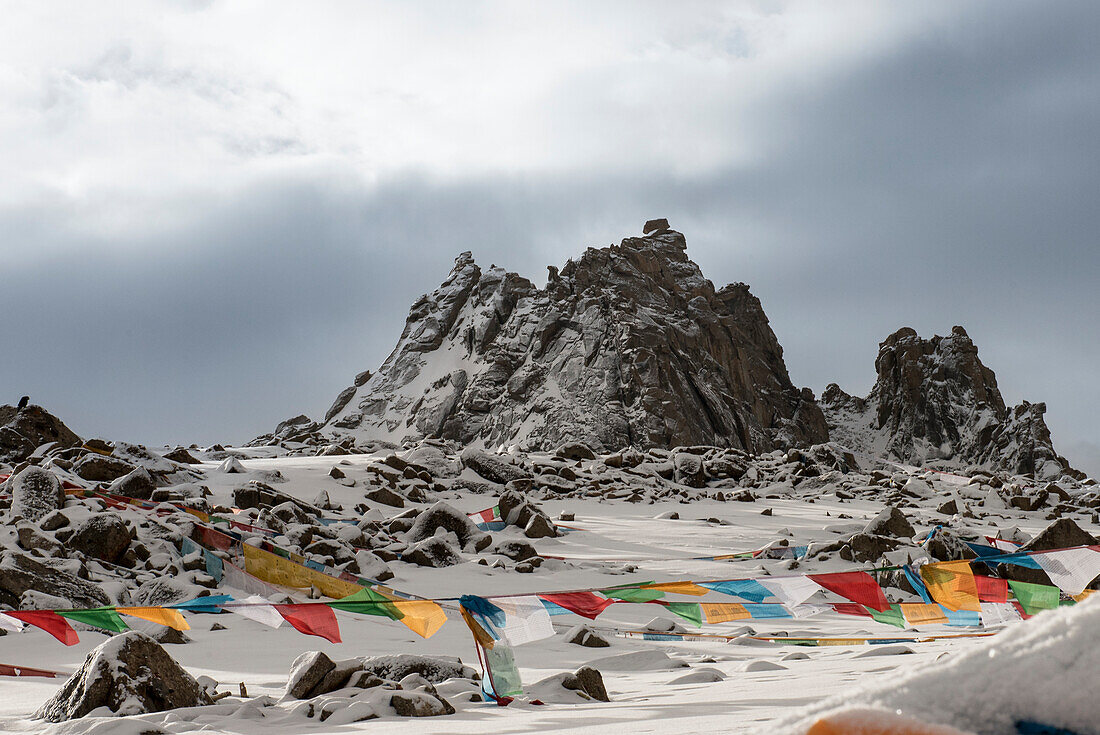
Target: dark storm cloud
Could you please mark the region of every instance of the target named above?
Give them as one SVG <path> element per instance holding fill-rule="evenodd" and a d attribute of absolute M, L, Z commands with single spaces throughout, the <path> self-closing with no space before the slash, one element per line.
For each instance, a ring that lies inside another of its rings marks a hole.
<path fill-rule="evenodd" d="M 570 167 L 569 171 L 435 179 L 424 175 L 353 185 L 344 170 L 280 173 L 217 202 L 198 203 L 172 228 L 136 228 L 119 242 L 98 242 L 71 224 L 63 207 L 0 216 L 7 243 L 47 243 L 56 257 L 21 260 L 3 271 L 0 382 L 15 398 L 26 392 L 67 418 L 78 432 L 154 442 L 245 440 L 295 412 L 318 416 L 357 371 L 377 368 L 397 338 L 410 302 L 442 281 L 456 253 L 470 249 L 484 266 L 494 262 L 541 282 L 547 265 L 638 232 L 645 218 L 665 215 L 688 237 L 689 251 L 715 283 L 747 281 L 765 305 L 796 383 L 820 389 L 829 381 L 863 394 L 871 385 L 877 343 L 905 324 L 928 336 L 962 323 L 971 334 L 1010 402 L 1046 400 L 1057 446 L 1100 475 L 1095 410 L 1100 404 L 1100 329 L 1096 325 L 1100 218 L 1093 200 L 1100 187 L 1100 51 L 1088 32 L 1100 22 L 1100 9 L 1090 4 L 995 4 L 966 6 L 948 20 L 913 32 L 838 75 L 805 74 L 763 98 L 747 119 L 743 110 L 729 116 L 755 148 L 749 162 L 673 173 L 644 164 L 627 171 Z"/>

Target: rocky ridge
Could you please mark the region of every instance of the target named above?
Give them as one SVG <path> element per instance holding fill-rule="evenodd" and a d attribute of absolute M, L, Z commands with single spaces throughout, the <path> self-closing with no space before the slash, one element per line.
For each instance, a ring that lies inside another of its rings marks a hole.
<path fill-rule="evenodd" d="M 662 227 L 641 238 L 627 238 L 618 246 L 591 249 L 559 270 L 551 267 L 547 287 L 538 289 L 527 279 L 494 266 L 482 271 L 468 252 L 460 255 L 443 285 L 414 303 L 397 347 L 376 373 L 361 373 L 339 396 L 320 424 L 297 416 L 253 444 L 299 441 L 349 446 L 381 440 L 395 446 L 430 437 L 487 447 L 516 444 L 528 449 L 550 449 L 575 439 L 600 450 L 706 444 L 758 452 L 817 443 L 828 438 L 824 419 L 811 391 L 793 386 L 783 361 L 782 350 L 757 299 L 743 283 L 716 289 L 687 255 L 683 235 Z"/>
<path fill-rule="evenodd" d="M 826 388 L 821 403 L 834 441 L 853 449 L 915 465 L 950 467 L 981 466 L 1051 480 L 1065 475 L 1084 479 L 1055 449 L 1043 417 L 1047 406 L 1026 402 L 1008 408 L 997 386 L 995 374 L 979 360 L 977 348 L 962 327 L 954 326 L 950 335 L 923 339 L 912 328 L 901 328 L 881 343 L 875 365 L 878 380 L 866 398 L 850 396 L 833 383 Z"/>

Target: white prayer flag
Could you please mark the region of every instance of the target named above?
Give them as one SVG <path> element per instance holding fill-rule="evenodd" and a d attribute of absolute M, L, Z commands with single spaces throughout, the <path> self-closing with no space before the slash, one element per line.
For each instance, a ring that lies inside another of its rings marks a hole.
<path fill-rule="evenodd" d="M 986 626 L 1012 622 L 1021 620 L 1019 613 L 1015 606 L 1010 603 L 1002 603 L 980 602 L 980 612 L 982 624 Z"/>
<path fill-rule="evenodd" d="M 1034 554 L 1030 557 L 1035 560 L 1047 574 L 1053 583 L 1070 596 L 1080 594 L 1100 573 L 1100 552 L 1086 548 L 1068 549 Z"/>
<path fill-rule="evenodd" d="M 276 609 L 264 598 L 257 595 L 253 595 L 239 602 L 249 604 L 235 605 L 228 603 L 222 608 L 229 611 L 273 628 L 279 628 L 285 620 Z"/>
<path fill-rule="evenodd" d="M 505 612 L 506 620 L 502 633 L 511 645 L 516 646 L 554 636 L 554 631 L 549 613 L 540 599 L 534 596 L 519 596 L 521 597 L 495 598 L 491 602 Z"/>
<path fill-rule="evenodd" d="M 0 612 L 0 629 L 12 632 L 21 632 L 24 627 L 24 622 L 16 618 L 7 615 Z"/>
<path fill-rule="evenodd" d="M 794 608 L 802 604 L 822 588 L 821 586 L 807 576 L 799 576 L 795 577 L 781 577 L 758 579 L 759 583 L 766 588 L 785 605 L 789 608 Z"/>

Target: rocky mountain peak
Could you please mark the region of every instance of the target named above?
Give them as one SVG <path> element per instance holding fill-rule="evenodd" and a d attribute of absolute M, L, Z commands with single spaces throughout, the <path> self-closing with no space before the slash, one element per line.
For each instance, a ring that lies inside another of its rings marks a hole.
<path fill-rule="evenodd" d="M 322 423 L 286 425 L 260 442 L 313 435 L 335 442 L 378 440 L 398 444 L 433 437 L 489 446 L 520 444 L 530 448 L 550 448 L 568 441 L 583 441 L 598 449 L 708 444 L 757 452 L 827 440 L 826 424 L 810 390 L 793 387 L 783 361 L 782 351 L 759 302 L 742 283 L 717 290 L 687 254 L 685 237 L 660 220 L 647 223 L 649 234 L 606 247 L 589 249 L 559 269 L 551 267 L 545 289 L 536 288 L 528 279 L 495 266 L 483 271 L 468 252 L 461 254 L 443 284 L 414 303 L 396 348 L 376 374 L 342 392 Z"/>
<path fill-rule="evenodd" d="M 1026 402 L 1008 409 L 997 386 L 996 375 L 978 358 L 978 349 L 962 326 L 955 326 L 949 335 L 923 339 L 910 327 L 901 328 L 881 342 L 875 364 L 878 379 L 866 399 L 850 396 L 833 383 L 822 394 L 822 405 L 828 418 L 833 439 L 848 446 L 915 464 L 941 461 L 956 465 L 983 465 L 1015 473 L 1053 477 L 1074 472 L 1066 460 L 1055 453 L 1043 416 L 1045 405 Z"/>

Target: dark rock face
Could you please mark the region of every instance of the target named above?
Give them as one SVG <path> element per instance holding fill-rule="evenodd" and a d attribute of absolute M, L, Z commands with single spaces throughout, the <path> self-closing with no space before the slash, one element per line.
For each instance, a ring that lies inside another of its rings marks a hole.
<path fill-rule="evenodd" d="M 60 482 L 54 474 L 48 470 L 34 466 L 29 466 L 11 478 L 8 484 L 12 494 L 12 505 L 10 511 L 12 517 L 20 517 L 29 521 L 37 521 L 54 511 L 64 507 L 65 495 Z"/>
<path fill-rule="evenodd" d="M 497 267 L 483 271 L 468 252 L 460 255 L 443 285 L 414 303 L 397 347 L 375 375 L 342 393 L 320 428 L 305 421 L 293 425 L 299 438 L 317 430 L 331 442 L 379 440 L 397 443 L 433 437 L 489 446 L 518 443 L 547 450 L 577 441 L 598 452 L 632 446 L 718 445 L 757 451 L 826 441 L 828 434 L 824 418 L 811 393 L 793 387 L 783 362 L 782 351 L 758 301 L 742 283 L 716 290 L 687 255 L 683 235 L 657 225 L 653 235 L 623 240 L 622 245 L 590 250 L 552 275 L 545 289 L 539 289 L 526 279 Z M 283 426 L 271 436 L 290 438 L 289 426 Z"/>
<path fill-rule="evenodd" d="M 110 600 L 97 585 L 61 570 L 47 565 L 27 555 L 14 551 L 0 553 L 0 602 L 18 609 L 22 593 L 32 590 L 66 599 L 76 608 L 91 608 L 109 604 Z"/>
<path fill-rule="evenodd" d="M 947 461 L 957 466 L 984 465 L 1008 472 L 1043 477 L 1080 476 L 1054 449 L 1043 416 L 1045 404 L 1024 403 L 1008 409 L 998 389 L 995 374 L 978 359 L 978 350 L 963 328 L 955 326 L 949 336 L 924 340 L 911 328 L 901 328 L 881 343 L 876 363 L 877 381 L 867 398 L 851 397 L 834 384 L 829 386 L 821 398 L 834 442 L 869 452 L 876 437 L 884 438 L 888 456 L 917 465 L 932 461 Z"/>
<path fill-rule="evenodd" d="M 5 405 L 0 407 L 0 461 L 15 463 L 25 460 L 41 445 L 56 442 L 61 449 L 78 446 L 82 440 L 60 420 L 39 406 L 31 405 L 21 408 Z"/>
<path fill-rule="evenodd" d="M 106 707 L 120 717 L 211 704 L 211 699 L 202 686 L 150 637 L 137 631 L 131 631 L 107 640 L 90 653 L 81 667 L 62 687 L 55 696 L 40 707 L 33 717 L 54 723 L 82 717 L 98 707 Z"/>

